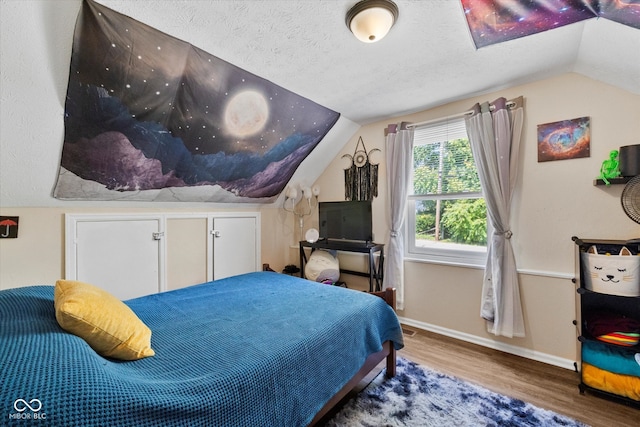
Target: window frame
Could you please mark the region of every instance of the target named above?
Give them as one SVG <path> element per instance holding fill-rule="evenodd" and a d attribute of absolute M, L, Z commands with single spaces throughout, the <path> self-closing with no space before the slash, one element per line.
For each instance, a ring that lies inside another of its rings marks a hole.
<path fill-rule="evenodd" d="M 484 198 L 481 190 L 475 192 L 461 192 L 441 194 L 430 194 L 422 195 L 408 194 L 407 199 L 407 206 L 405 215 L 405 255 L 407 259 L 451 265 L 478 267 L 486 267 L 487 247 L 452 243 L 435 243 L 425 246 L 416 245 L 416 202 L 427 200 L 451 200 Z M 410 193 L 412 194 L 414 170 L 413 151 L 412 149 L 411 180 L 409 184 Z M 448 118 L 430 125 L 431 127 L 440 126 L 447 126 L 451 122 Z M 487 236 L 490 236 L 490 223 L 487 217 Z M 465 129 L 465 136 L 468 141 L 468 136 Z M 451 140 L 460 138 L 447 138 Z M 464 121 L 464 117 L 459 119 Z"/>

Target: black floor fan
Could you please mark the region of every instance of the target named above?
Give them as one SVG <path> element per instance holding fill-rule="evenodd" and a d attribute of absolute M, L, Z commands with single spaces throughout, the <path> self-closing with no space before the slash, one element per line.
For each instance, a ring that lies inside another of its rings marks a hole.
<path fill-rule="evenodd" d="M 621 199 L 621 203 L 624 211 L 630 219 L 639 224 L 640 224 L 640 175 L 637 175 L 629 180 L 622 191 Z M 635 244 L 640 244 L 640 237 L 629 241 L 628 243 Z"/>

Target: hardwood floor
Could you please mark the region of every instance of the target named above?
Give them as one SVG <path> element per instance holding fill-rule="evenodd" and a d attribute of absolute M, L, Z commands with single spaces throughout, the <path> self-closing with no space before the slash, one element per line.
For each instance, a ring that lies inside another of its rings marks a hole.
<path fill-rule="evenodd" d="M 549 410 L 571 417 L 594 427 L 640 427 L 640 409 L 599 397 L 587 392 L 581 396 L 578 389 L 579 374 L 572 371 L 440 335 L 406 326 L 402 326 L 405 331 L 416 331 L 412 337 L 405 333 L 405 347 L 397 353 L 400 356 L 436 370 L 482 386 L 493 391 L 519 399 Z"/>

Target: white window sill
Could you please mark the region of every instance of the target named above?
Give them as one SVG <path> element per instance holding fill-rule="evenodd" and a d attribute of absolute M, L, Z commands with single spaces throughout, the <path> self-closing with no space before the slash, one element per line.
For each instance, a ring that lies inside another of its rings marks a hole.
<path fill-rule="evenodd" d="M 414 242 L 409 242 L 408 250 L 405 254 L 405 259 L 410 261 L 475 268 L 485 268 L 487 252 L 486 247 L 482 246 L 461 245 L 453 243 L 435 242 L 420 240 L 420 246 L 411 245 Z"/>
<path fill-rule="evenodd" d="M 407 254 L 404 258 L 404 262 L 420 263 L 442 265 L 460 267 L 478 269 L 484 269 L 486 266 L 483 260 L 481 263 L 476 261 L 448 259 L 446 257 L 440 258 L 441 259 L 432 257 L 422 256 L 418 254 Z"/>

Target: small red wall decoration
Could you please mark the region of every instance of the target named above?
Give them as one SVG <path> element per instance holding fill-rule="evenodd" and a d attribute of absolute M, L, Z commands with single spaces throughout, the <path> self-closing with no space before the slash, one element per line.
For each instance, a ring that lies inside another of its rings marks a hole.
<path fill-rule="evenodd" d="M 18 238 L 18 225 L 19 217 L 15 216 L 0 216 L 0 238 Z"/>

